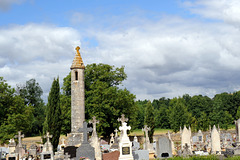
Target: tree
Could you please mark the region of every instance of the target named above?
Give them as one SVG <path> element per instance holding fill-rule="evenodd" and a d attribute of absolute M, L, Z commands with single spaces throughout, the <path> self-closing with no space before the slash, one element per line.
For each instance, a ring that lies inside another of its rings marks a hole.
<path fill-rule="evenodd" d="M 0 79 L 0 139 L 2 144 L 14 136 L 18 131 L 22 131 L 25 134 L 32 130 L 32 126 L 33 114 L 33 107 L 30 105 L 24 105 L 24 101 L 20 96 L 15 94 L 15 89 L 8 85 L 5 80 L 1 76 Z"/>
<path fill-rule="evenodd" d="M 134 100 L 136 96 L 132 94 L 126 89 L 120 89 L 119 87 L 122 83 L 127 77 L 124 71 L 124 67 L 116 68 L 112 66 L 105 64 L 94 64 L 96 63 L 85 66 L 85 114 L 86 120 L 90 120 L 94 115 L 100 122 L 97 126 L 98 133 L 104 136 L 109 136 L 113 132 L 115 128 L 118 128 L 120 124 L 117 120 L 123 113 L 129 120 L 128 122 L 134 130 L 137 126 L 136 118 L 137 114 L 137 107 Z M 70 74 L 64 78 L 63 91 L 63 95 L 61 99 L 62 109 L 63 107 L 65 111 L 63 113 L 68 120 L 64 122 L 64 127 L 67 132 L 67 126 L 70 122 L 71 110 L 70 98 L 71 92 L 71 78 Z"/>
<path fill-rule="evenodd" d="M 155 122 L 154 113 L 154 109 L 151 103 L 151 101 L 148 101 L 147 105 L 146 106 L 145 115 L 144 124 L 148 126 L 150 128 L 149 135 L 149 139 L 152 144 L 153 141 L 153 136 L 155 128 Z"/>
<path fill-rule="evenodd" d="M 149 102 L 146 100 L 143 101 L 139 100 L 137 102 L 136 100 L 137 112 L 137 119 L 136 117 L 137 121 L 137 127 L 138 129 L 142 129 L 142 128 L 144 125 L 145 112 L 146 104 Z"/>
<path fill-rule="evenodd" d="M 184 104 L 184 100 L 181 98 L 173 98 L 170 103 L 169 114 L 169 121 L 170 125 L 174 132 L 180 131 L 179 130 L 181 125 L 182 129 L 184 126 L 185 125 L 190 125 L 192 120 L 191 112 L 190 114 L 187 109 L 187 108 Z"/>
<path fill-rule="evenodd" d="M 47 110 L 46 123 L 46 131 L 53 135 L 51 142 L 53 145 L 54 150 L 56 151 L 59 141 L 59 137 L 60 137 L 62 121 L 61 117 L 60 100 L 60 93 L 59 78 L 55 79 L 54 78 L 52 85 L 48 98 Z"/>
<path fill-rule="evenodd" d="M 19 85 L 17 85 L 17 93 L 24 99 L 25 105 L 29 105 L 33 106 L 34 110 L 33 112 L 34 116 L 34 118 L 32 122 L 32 130 L 26 134 L 30 136 L 34 135 L 38 135 L 41 131 L 42 132 L 45 115 L 44 116 L 45 111 L 44 107 L 44 103 L 41 97 L 43 93 L 43 92 L 40 86 L 36 81 L 35 79 L 31 79 L 28 81 L 26 81 L 26 84 L 21 86 Z"/>

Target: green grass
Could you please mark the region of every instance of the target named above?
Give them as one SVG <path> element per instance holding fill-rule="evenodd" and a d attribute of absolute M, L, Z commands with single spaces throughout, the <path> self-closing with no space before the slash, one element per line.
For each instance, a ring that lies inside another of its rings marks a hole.
<path fill-rule="evenodd" d="M 168 131 L 172 132 L 172 130 L 170 129 L 164 129 L 156 128 L 154 132 L 154 136 L 155 135 L 165 134 L 169 132 Z M 143 136 L 144 135 L 144 131 L 143 133 L 142 129 L 137 129 L 133 131 L 130 133 L 130 136 L 136 136 L 134 135 L 139 136 Z"/>
<path fill-rule="evenodd" d="M 221 159 L 226 160 L 240 160 L 240 156 L 230 157 L 226 158 L 228 157 L 219 156 L 215 155 L 210 155 L 208 156 L 194 156 L 183 158 L 185 157 L 176 157 L 166 159 L 168 160 L 223 160 Z M 155 159 L 158 160 L 160 159 Z"/>

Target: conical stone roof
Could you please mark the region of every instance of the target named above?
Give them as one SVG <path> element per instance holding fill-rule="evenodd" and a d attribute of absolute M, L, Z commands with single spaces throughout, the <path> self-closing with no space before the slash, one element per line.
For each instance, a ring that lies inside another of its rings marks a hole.
<path fill-rule="evenodd" d="M 80 54 L 80 50 L 79 52 L 80 48 L 78 45 L 76 48 L 76 52 L 77 51 L 73 60 L 73 62 L 71 68 L 72 69 L 85 69 L 85 68 L 82 58 Z"/>

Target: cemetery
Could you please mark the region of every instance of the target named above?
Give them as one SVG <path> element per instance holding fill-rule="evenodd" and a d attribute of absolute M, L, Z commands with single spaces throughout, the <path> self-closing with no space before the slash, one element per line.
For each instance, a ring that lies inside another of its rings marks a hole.
<path fill-rule="evenodd" d="M 129 124 L 129 118 L 122 114 L 116 119 L 119 127 L 114 130 L 108 137 L 98 136 L 97 127 L 101 122 L 97 117 L 97 115 L 92 116 L 92 120 L 86 121 L 85 116 L 85 95 L 84 72 L 85 67 L 80 52 L 80 47 L 77 47 L 75 56 L 71 68 L 71 132 L 67 134 L 67 136 L 58 139 L 57 149 L 54 151 L 53 137 L 56 133 L 47 131 L 38 142 L 33 141 L 28 144 L 24 143 L 24 134 L 20 131 L 13 137 L 9 141 L 5 146 L 0 148 L 0 159 L 9 160 L 72 160 L 135 160 L 168 159 L 191 159 L 191 157 L 204 157 L 207 159 L 226 159 L 237 158 L 240 154 L 240 119 L 235 122 L 236 130 L 220 130 L 218 123 L 212 126 L 210 125 L 208 131 L 203 131 L 193 132 L 190 126 L 180 127 L 179 132 L 169 132 L 165 134 L 153 134 L 153 141 L 150 140 L 150 135 L 151 127 L 146 125 L 142 126 L 142 134 L 137 136 L 129 136 L 132 127 Z"/>

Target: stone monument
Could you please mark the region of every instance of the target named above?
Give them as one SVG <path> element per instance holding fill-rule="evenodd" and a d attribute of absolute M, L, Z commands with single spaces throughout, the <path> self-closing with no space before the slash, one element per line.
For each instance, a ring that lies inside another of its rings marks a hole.
<path fill-rule="evenodd" d="M 188 130 L 184 124 L 184 129 L 182 129 L 184 130 L 180 129 L 181 139 L 181 150 L 185 150 L 183 149 L 186 148 L 186 143 L 188 147 L 188 148 L 190 151 L 191 152 L 192 152 L 191 145 L 191 130 L 190 126 Z"/>
<path fill-rule="evenodd" d="M 166 137 L 160 137 L 157 142 L 156 153 L 157 151 L 157 157 L 160 158 L 165 158 L 172 157 L 172 144 L 170 139 Z"/>
<path fill-rule="evenodd" d="M 122 126 L 119 127 L 119 130 L 122 131 L 123 134 L 122 134 L 119 144 L 119 149 L 120 153 L 119 160 L 133 160 L 132 149 L 132 143 L 131 143 L 129 138 L 127 134 L 127 130 L 130 130 L 131 128 L 129 125 L 128 127 L 126 122 L 122 122 Z"/>
<path fill-rule="evenodd" d="M 22 135 L 21 136 L 21 131 L 18 131 L 18 135 L 15 135 L 15 138 L 18 138 L 18 144 L 16 148 L 15 152 L 18 153 L 19 157 L 19 159 L 22 159 L 25 153 L 25 150 L 22 145 L 22 138 L 24 138 L 24 134 Z"/>
<path fill-rule="evenodd" d="M 78 45 L 76 48 L 76 52 L 71 68 L 71 132 L 68 136 L 68 146 L 78 146 L 81 144 L 82 138 L 82 134 L 78 132 L 79 127 L 82 128 L 83 126 L 83 121 L 85 121 L 85 92 L 84 75 L 84 71 L 85 67 L 82 58 L 80 54 L 80 48 Z"/>
<path fill-rule="evenodd" d="M 83 140 L 80 147 L 78 149 L 77 147 L 76 156 L 76 160 L 80 160 L 78 159 L 83 158 L 87 159 L 88 158 L 90 160 L 95 160 L 95 151 L 93 147 L 89 144 L 88 139 L 88 132 L 91 132 L 92 130 L 91 126 L 89 129 L 87 126 L 87 122 L 84 122 L 83 124 L 83 128 L 80 128 L 78 131 L 83 133 Z"/>
<path fill-rule="evenodd" d="M 52 135 L 48 134 L 50 133 L 48 131 L 47 134 L 43 137 L 47 139 L 46 143 L 43 145 L 43 149 L 41 155 L 40 153 L 41 159 L 42 160 L 52 160 L 54 159 L 53 154 L 53 147 L 49 139 L 52 138 Z"/>
<path fill-rule="evenodd" d="M 9 153 L 6 157 L 7 160 L 18 160 L 18 155 L 19 154 L 15 153 L 16 145 L 14 138 L 12 139 L 10 139 L 9 142 L 8 146 L 9 150 Z"/>
<path fill-rule="evenodd" d="M 221 154 L 220 139 L 220 135 L 219 130 L 217 130 L 215 125 L 214 124 L 211 134 L 211 154 Z"/>
<path fill-rule="evenodd" d="M 91 122 L 93 126 L 93 130 L 92 135 L 89 141 L 90 141 L 91 146 L 94 147 L 95 151 L 95 156 L 96 160 L 100 160 L 102 159 L 102 155 L 100 145 L 100 141 L 97 134 L 96 129 L 96 124 L 100 122 L 97 120 L 96 119 L 95 115 L 92 120 L 89 121 L 90 124 Z"/>

